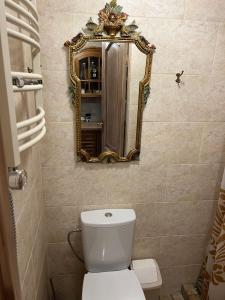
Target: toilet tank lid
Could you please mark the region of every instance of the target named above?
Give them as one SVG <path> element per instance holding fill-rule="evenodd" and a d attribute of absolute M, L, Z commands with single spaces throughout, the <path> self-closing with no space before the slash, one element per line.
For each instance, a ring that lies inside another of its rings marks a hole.
<path fill-rule="evenodd" d="M 98 227 L 105 226 L 109 227 L 111 226 L 124 224 L 132 222 L 134 222 L 136 218 L 135 211 L 132 209 L 102 209 L 100 210 L 96 210 L 81 212 L 81 223 L 85 225 Z"/>

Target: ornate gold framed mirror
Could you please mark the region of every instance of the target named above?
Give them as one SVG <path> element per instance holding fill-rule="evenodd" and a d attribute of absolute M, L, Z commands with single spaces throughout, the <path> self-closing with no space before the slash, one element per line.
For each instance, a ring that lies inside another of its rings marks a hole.
<path fill-rule="evenodd" d="M 83 30 L 84 33 L 80 33 L 64 44 L 69 49 L 69 71 L 71 82 L 71 88 L 76 120 L 76 145 L 78 158 L 86 162 L 126 162 L 138 159 L 140 154 L 143 110 L 150 91 L 150 84 L 152 61 L 155 46 L 147 41 L 141 34 L 137 32 L 138 27 L 134 21 L 129 25 L 125 24 L 128 17 L 121 6 L 117 5 L 116 0 L 112 0 L 110 3 L 106 3 L 105 8 L 98 13 L 99 19 L 98 25 L 90 19 Z"/>

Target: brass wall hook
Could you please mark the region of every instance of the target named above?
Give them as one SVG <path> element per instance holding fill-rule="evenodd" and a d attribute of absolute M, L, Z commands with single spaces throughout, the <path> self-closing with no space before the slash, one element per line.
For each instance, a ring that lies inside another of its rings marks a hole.
<path fill-rule="evenodd" d="M 177 83 L 179 87 L 181 82 L 180 76 L 181 77 L 183 75 L 184 71 L 183 69 L 181 72 L 182 73 L 176 73 L 176 75 L 177 79 L 175 80 Z"/>

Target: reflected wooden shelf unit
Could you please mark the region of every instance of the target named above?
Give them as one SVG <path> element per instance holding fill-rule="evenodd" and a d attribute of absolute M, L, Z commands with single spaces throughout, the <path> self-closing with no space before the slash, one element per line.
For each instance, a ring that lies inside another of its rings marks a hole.
<path fill-rule="evenodd" d="M 102 49 L 98 47 L 90 47 L 84 49 L 77 54 L 75 64 L 76 72 L 81 81 L 81 90 L 83 91 L 90 96 L 92 94 L 98 93 L 99 94 L 102 89 L 102 69 L 101 71 L 102 63 Z"/>
<path fill-rule="evenodd" d="M 101 98 L 101 93 L 95 93 L 97 94 L 93 93 L 84 93 L 86 94 L 81 94 L 81 97 L 84 98 Z"/>
<path fill-rule="evenodd" d="M 75 63 L 76 73 L 80 79 L 81 83 L 81 111 L 84 107 L 83 113 L 91 113 L 93 107 L 93 103 L 99 106 L 100 111 L 101 110 L 102 100 L 102 47 L 88 47 L 79 52 L 76 57 Z M 101 153 L 102 149 L 102 126 L 98 122 L 94 122 L 81 122 L 81 147 L 92 156 L 95 157 Z"/>
<path fill-rule="evenodd" d="M 101 128 L 99 129 L 82 129 L 81 132 L 81 145 L 82 149 L 86 150 L 92 157 L 97 157 L 101 152 Z"/>
<path fill-rule="evenodd" d="M 81 130 L 102 130 L 102 128 L 103 124 L 99 122 L 86 122 L 82 121 L 81 124 Z"/>

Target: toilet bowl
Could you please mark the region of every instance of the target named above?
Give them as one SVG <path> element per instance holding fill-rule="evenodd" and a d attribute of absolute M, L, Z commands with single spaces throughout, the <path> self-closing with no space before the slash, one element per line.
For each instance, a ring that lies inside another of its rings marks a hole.
<path fill-rule="evenodd" d="M 142 300 L 146 300 L 141 286 L 133 270 L 127 270 L 115 271 L 111 272 L 93 273 L 87 273 L 84 278 L 82 296 L 82 300 Z"/>
<path fill-rule="evenodd" d="M 81 213 L 82 239 L 85 265 L 88 272 L 84 277 L 82 293 L 82 300 L 145 300 L 145 296 L 140 282 L 134 270 L 129 269 L 131 265 L 131 259 L 134 233 L 134 229 L 136 217 L 134 210 L 130 209 L 104 209 L 102 210 L 87 211 Z"/>

